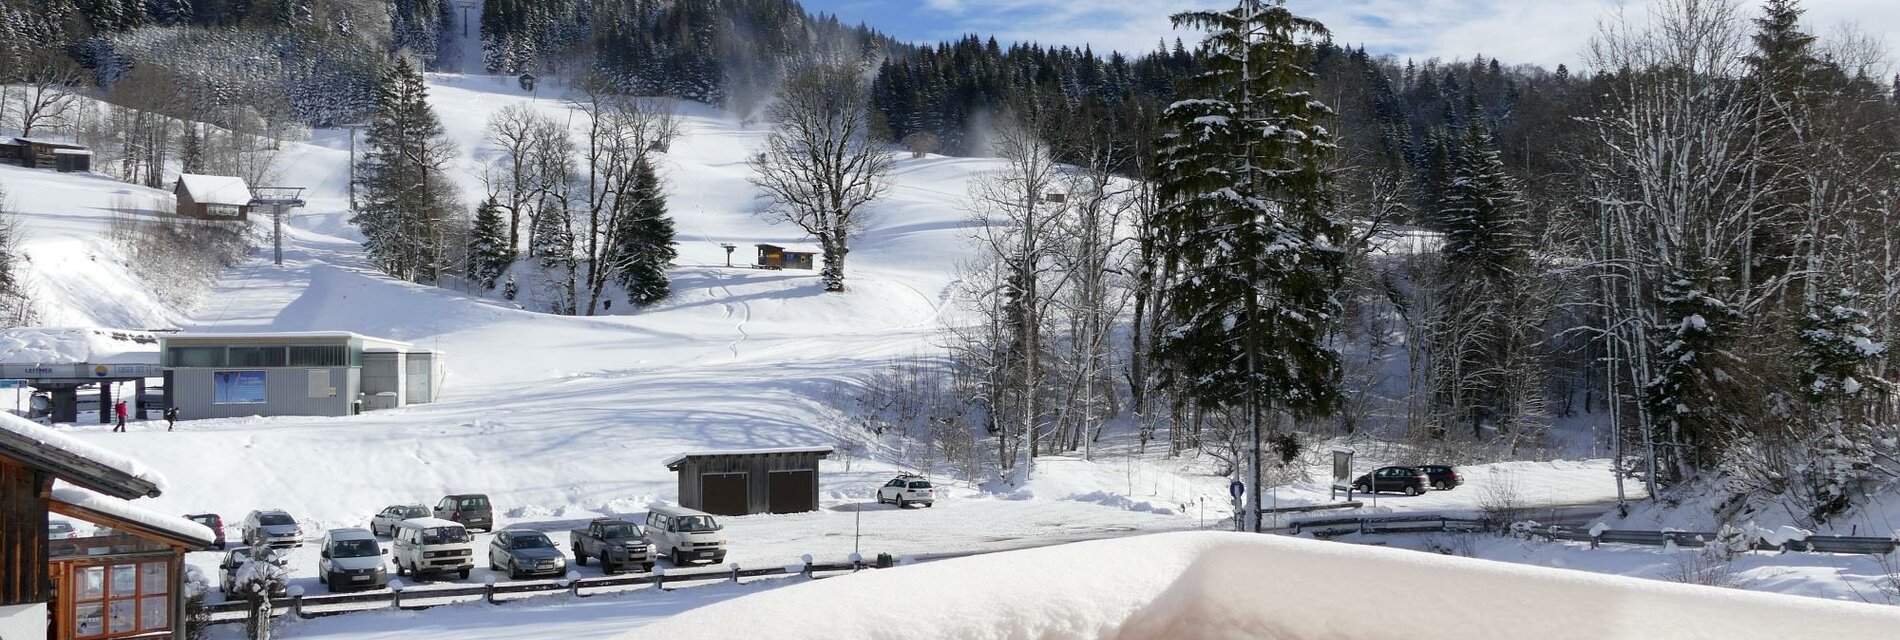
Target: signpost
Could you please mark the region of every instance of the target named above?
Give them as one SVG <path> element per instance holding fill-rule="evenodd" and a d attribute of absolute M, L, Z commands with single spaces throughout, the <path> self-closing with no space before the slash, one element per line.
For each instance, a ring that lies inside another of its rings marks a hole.
<path fill-rule="evenodd" d="M 1352 448 L 1335 446 L 1330 449 L 1333 455 L 1332 476 L 1332 498 L 1336 499 L 1339 491 L 1345 490 L 1348 502 L 1352 499 L 1351 471 L 1352 467 L 1352 460 L 1355 452 Z"/>

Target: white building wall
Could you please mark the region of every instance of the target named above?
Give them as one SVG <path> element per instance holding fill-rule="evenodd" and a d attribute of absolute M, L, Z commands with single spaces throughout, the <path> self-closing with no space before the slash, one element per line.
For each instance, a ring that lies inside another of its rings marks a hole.
<path fill-rule="evenodd" d="M 11 640 L 17 638 L 31 640 L 36 640 L 48 637 L 48 611 L 45 602 L 21 605 L 0 606 L 0 639 Z"/>

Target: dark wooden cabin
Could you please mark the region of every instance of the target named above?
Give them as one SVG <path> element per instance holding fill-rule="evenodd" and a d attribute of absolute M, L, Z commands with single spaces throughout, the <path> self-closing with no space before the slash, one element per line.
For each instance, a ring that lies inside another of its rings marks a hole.
<path fill-rule="evenodd" d="M 174 189 L 177 205 L 176 214 L 181 217 L 209 220 L 236 221 L 247 220 L 253 197 L 251 188 L 240 177 L 190 174 L 180 174 Z"/>
<path fill-rule="evenodd" d="M 14 138 L 9 141 L 0 141 L 0 162 L 17 165 L 27 168 L 53 169 L 62 172 L 89 172 L 91 168 L 91 153 L 86 147 L 76 144 L 25 138 Z"/>
<path fill-rule="evenodd" d="M 759 268 L 776 270 L 783 269 L 798 269 L 809 270 L 813 269 L 815 251 L 803 249 L 795 249 L 777 245 L 767 244 L 757 244 L 758 255 L 756 264 Z"/>
<path fill-rule="evenodd" d="M 697 452 L 678 455 L 664 462 L 668 469 L 677 473 L 679 502 L 683 506 L 718 515 L 745 515 L 763 513 L 792 513 L 818 510 L 819 461 L 833 452 L 831 446 L 816 447 Z"/>

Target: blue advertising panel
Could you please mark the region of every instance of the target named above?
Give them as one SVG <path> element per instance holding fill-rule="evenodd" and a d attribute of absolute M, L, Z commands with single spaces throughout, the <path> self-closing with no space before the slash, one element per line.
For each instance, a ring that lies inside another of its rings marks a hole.
<path fill-rule="evenodd" d="M 266 371 L 249 370 L 251 371 L 217 371 L 213 373 L 215 390 L 214 404 L 262 404 L 267 401 L 266 388 Z"/>

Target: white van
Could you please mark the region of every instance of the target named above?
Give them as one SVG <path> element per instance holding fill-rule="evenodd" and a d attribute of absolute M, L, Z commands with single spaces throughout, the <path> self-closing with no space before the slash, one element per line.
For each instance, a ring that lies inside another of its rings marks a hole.
<path fill-rule="evenodd" d="M 682 507 L 656 507 L 649 510 L 646 523 L 648 535 L 656 554 L 669 558 L 675 567 L 682 567 L 695 560 L 710 560 L 715 564 L 722 563 L 727 553 L 726 539 L 721 532 L 723 528 L 711 514 Z"/>
<path fill-rule="evenodd" d="M 475 558 L 473 539 L 464 526 L 452 521 L 432 517 L 404 519 L 395 527 L 393 560 L 397 566 L 397 575 L 412 575 L 458 573 L 461 578 L 466 579 L 474 566 Z"/>

